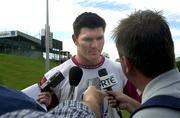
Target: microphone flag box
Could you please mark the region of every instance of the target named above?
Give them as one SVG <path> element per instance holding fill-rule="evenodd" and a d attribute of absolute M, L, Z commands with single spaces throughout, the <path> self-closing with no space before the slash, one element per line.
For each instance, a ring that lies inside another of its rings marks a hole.
<path fill-rule="evenodd" d="M 100 77 L 99 76 L 100 82 L 100 84 L 101 88 L 105 89 L 109 87 L 111 87 L 117 84 L 117 80 L 114 75 L 115 74 L 108 74 L 108 75 Z"/>
<path fill-rule="evenodd" d="M 64 77 L 62 73 L 60 72 L 58 72 L 56 73 L 51 77 L 47 80 L 47 78 L 44 82 L 44 79 L 42 83 L 42 81 L 39 82 L 39 86 L 42 92 L 47 91 L 49 91 L 51 86 L 53 89 L 55 87 L 62 81 L 64 80 Z"/>

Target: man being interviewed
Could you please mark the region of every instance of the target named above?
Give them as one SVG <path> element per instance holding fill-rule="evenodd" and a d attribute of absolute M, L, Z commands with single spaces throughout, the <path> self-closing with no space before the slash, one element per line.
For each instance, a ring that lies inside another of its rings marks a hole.
<path fill-rule="evenodd" d="M 104 35 L 106 24 L 105 20 L 98 15 L 94 13 L 88 12 L 84 12 L 77 17 L 74 22 L 73 25 L 74 34 L 72 36 L 73 41 L 77 48 L 77 54 L 62 64 L 52 69 L 44 75 L 44 79 L 48 78 L 53 75 L 58 71 L 59 71 L 63 74 L 65 78 L 54 90 L 55 94 L 57 97 L 59 102 L 66 100 L 68 97 L 68 93 L 70 89 L 69 80 L 69 71 L 73 66 L 77 66 L 83 69 L 83 75 L 81 80 L 79 84 L 76 88 L 73 97 L 74 95 L 73 100 L 81 100 L 84 92 L 89 85 L 92 85 L 89 83 L 96 83 L 99 79 L 98 70 L 105 68 L 109 74 L 113 73 L 118 82 L 119 83 L 112 87 L 113 90 L 118 91 L 116 90 L 126 91 L 126 93 L 128 93 L 126 89 L 131 87 L 129 87 L 130 83 L 127 80 L 122 71 L 122 69 L 120 63 L 114 62 L 107 58 L 101 55 L 103 49 L 104 43 Z M 115 109 L 113 108 L 108 107 L 108 104 L 106 100 L 105 102 L 105 106 L 102 112 L 102 116 L 105 117 L 113 118 L 118 118 L 118 115 Z M 139 98 L 135 88 L 128 90 L 132 92 L 134 97 Z M 44 102 L 48 100 L 46 99 L 42 100 L 42 96 L 39 102 Z"/>

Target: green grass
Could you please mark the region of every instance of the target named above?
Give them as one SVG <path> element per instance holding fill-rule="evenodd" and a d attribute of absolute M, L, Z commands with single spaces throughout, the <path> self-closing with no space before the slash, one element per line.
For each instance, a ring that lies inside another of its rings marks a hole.
<path fill-rule="evenodd" d="M 39 81 L 43 76 L 45 72 L 45 61 L 42 59 L 33 58 L 21 56 L 9 55 L 4 54 L 0 54 L 0 83 L 8 86 L 9 87 L 14 88 L 20 90 L 26 87 L 35 83 L 39 82 Z M 51 68 L 59 64 L 51 62 L 50 65 Z"/>

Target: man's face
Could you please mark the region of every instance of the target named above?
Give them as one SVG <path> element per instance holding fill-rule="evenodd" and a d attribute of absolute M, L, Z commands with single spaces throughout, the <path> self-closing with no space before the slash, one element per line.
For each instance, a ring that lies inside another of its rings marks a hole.
<path fill-rule="evenodd" d="M 78 58 L 80 58 L 84 62 L 88 62 L 90 64 L 97 64 L 99 62 L 101 53 L 104 45 L 104 32 L 102 27 L 97 27 L 99 28 L 92 28 L 94 29 L 88 28 L 82 28 L 80 31 L 80 33 L 78 37 L 74 38 L 74 42 L 77 47 L 77 54 Z"/>

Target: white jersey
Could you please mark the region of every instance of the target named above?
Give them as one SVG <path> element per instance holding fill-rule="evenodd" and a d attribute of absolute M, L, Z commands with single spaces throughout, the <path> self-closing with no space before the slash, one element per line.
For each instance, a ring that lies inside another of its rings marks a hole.
<path fill-rule="evenodd" d="M 104 58 L 103 58 L 101 63 L 94 67 L 89 67 L 82 65 L 78 65 L 74 57 L 73 57 L 62 64 L 52 69 L 45 74 L 45 78 L 49 78 L 53 75 L 58 71 L 59 71 L 63 74 L 65 78 L 54 90 L 60 102 L 67 99 L 69 92 L 70 88 L 69 81 L 69 71 L 73 66 L 77 66 L 81 67 L 83 71 L 83 75 L 80 82 L 76 88 L 75 89 L 74 96 L 73 100 L 82 100 L 82 97 L 84 92 L 87 88 L 90 85 L 98 83 L 99 77 L 98 72 L 100 69 L 104 68 L 106 69 L 108 74 L 114 74 L 118 82 L 116 85 L 112 86 L 113 91 L 122 90 L 126 84 L 127 80 L 124 74 L 123 73 L 120 63 L 111 61 L 110 59 Z M 114 118 L 118 118 L 118 116 L 116 110 L 112 108 L 108 107 L 107 102 L 106 100 L 105 106 L 103 111 L 104 111 L 103 117 Z M 100 84 L 96 85 L 98 86 Z"/>

